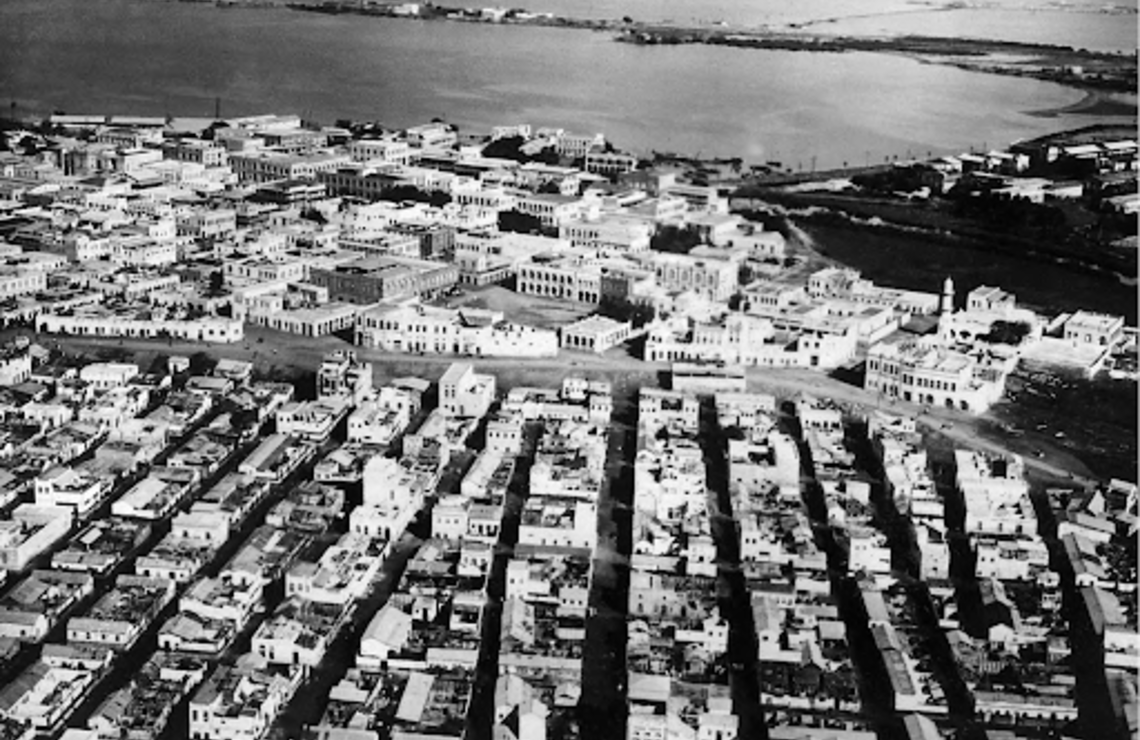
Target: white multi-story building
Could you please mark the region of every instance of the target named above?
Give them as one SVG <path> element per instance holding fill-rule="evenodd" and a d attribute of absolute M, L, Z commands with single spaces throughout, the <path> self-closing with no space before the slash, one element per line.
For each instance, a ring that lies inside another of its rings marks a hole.
<path fill-rule="evenodd" d="M 570 256 L 559 259 L 521 264 L 517 271 L 517 291 L 522 294 L 594 304 L 600 303 L 602 295 L 602 273 L 607 264 L 607 260 L 577 256 Z"/>
<path fill-rule="evenodd" d="M 699 403 L 695 395 L 644 387 L 639 390 L 638 411 L 638 423 L 651 433 L 664 426 L 674 424 L 686 429 L 694 430 L 698 429 L 699 411 Z"/>
<path fill-rule="evenodd" d="M 651 234 L 651 227 L 646 221 L 638 218 L 611 216 L 604 216 L 595 220 L 577 220 L 563 223 L 559 227 L 559 237 L 570 241 L 573 246 L 577 247 L 622 253 L 637 253 L 646 251 L 650 248 Z"/>
<path fill-rule="evenodd" d="M 130 363 L 93 363 L 83 367 L 80 371 L 79 376 L 80 380 L 90 384 L 97 389 L 106 390 L 122 386 L 138 375 L 140 371 L 137 365 Z"/>
<path fill-rule="evenodd" d="M 382 549 L 372 538 L 351 532 L 343 535 L 337 543 L 325 551 L 318 562 L 301 562 L 294 565 L 286 575 L 285 590 L 287 596 L 297 596 L 307 601 L 343 607 L 366 596 L 373 583 L 383 562 Z"/>
<path fill-rule="evenodd" d="M 383 138 L 381 139 L 360 139 L 352 141 L 348 145 L 347 150 L 352 160 L 359 162 L 394 164 L 405 165 L 409 163 L 412 153 L 408 142 L 393 138 Z"/>
<path fill-rule="evenodd" d="M 1065 340 L 1076 345 L 1089 345 L 1105 347 L 1114 346 L 1122 336 L 1124 327 L 1123 317 L 1084 311 L 1078 311 L 1064 323 L 1064 336 Z"/>
<path fill-rule="evenodd" d="M 25 270 L 5 268 L 0 273 L 0 300 L 7 300 L 18 296 L 32 294 L 46 290 L 47 286 L 47 276 L 45 272 L 37 270 Z"/>
<path fill-rule="evenodd" d="M 593 148 L 586 152 L 584 167 L 587 172 L 609 176 L 614 176 L 634 171 L 637 167 L 638 161 L 636 156 L 619 152 L 613 152 Z"/>
<path fill-rule="evenodd" d="M 688 255 L 662 253 L 653 255 L 652 264 L 658 285 L 669 291 L 681 292 L 690 291 L 711 301 L 725 301 L 736 292 L 739 282 L 739 265 L 732 260 L 695 257 Z"/>
<path fill-rule="evenodd" d="M 368 460 L 362 473 L 362 505 L 353 510 L 350 516 L 349 527 L 352 532 L 383 541 L 393 541 L 401 535 L 423 505 L 425 497 L 431 487 L 431 480 L 424 475 L 407 467 L 396 459 L 377 455 Z"/>
<path fill-rule="evenodd" d="M 539 219 L 544 228 L 557 228 L 562 224 L 578 218 L 590 210 L 589 205 L 579 197 L 571 195 L 533 193 L 522 190 L 510 191 L 515 199 L 514 209 L 520 212 Z"/>
<path fill-rule="evenodd" d="M 658 322 L 652 327 L 646 341 L 645 358 L 653 362 L 691 362 L 764 367 L 797 367 L 831 369 L 842 366 L 854 358 L 858 347 L 858 335 L 849 325 L 823 322 L 792 331 L 777 329 L 769 319 L 734 312 L 704 321 L 681 316 Z"/>
<path fill-rule="evenodd" d="M 480 418 L 486 414 L 495 398 L 496 376 L 477 374 L 470 363 L 453 363 L 439 380 L 439 407 L 446 416 L 456 418 Z"/>
<path fill-rule="evenodd" d="M 67 535 L 71 528 L 74 514 L 73 509 L 62 507 L 45 507 L 22 503 L 12 511 L 10 520 L 0 521 L 0 567 L 12 571 L 23 571 L 34 558 L 47 550 Z"/>
<path fill-rule="evenodd" d="M 563 131 L 556 135 L 555 148 L 559 155 L 573 159 L 584 158 L 594 147 L 605 147 L 605 138 L 603 134 L 581 135 Z"/>
<path fill-rule="evenodd" d="M 94 475 L 82 468 L 78 469 L 67 466 L 56 466 L 34 480 L 35 504 L 40 507 L 63 507 L 73 510 L 77 516 L 82 517 L 93 510 L 111 490 L 112 483 L 110 479 Z"/>
<path fill-rule="evenodd" d="M 456 144 L 458 140 L 458 135 L 455 129 L 445 123 L 435 122 L 412 127 L 405 130 L 405 136 L 408 143 L 413 147 L 425 150 L 447 148 Z"/>
<path fill-rule="evenodd" d="M 237 666 L 219 665 L 189 701 L 189 733 L 191 740 L 255 740 L 264 736 L 303 680 L 303 672 L 298 665 L 282 670 L 269 670 L 262 661 L 242 659 Z"/>
<path fill-rule="evenodd" d="M 470 500 L 463 496 L 451 496 L 441 499 L 432 509 L 432 522 L 431 535 L 435 537 L 457 542 L 462 540 L 468 531 L 469 523 L 468 509 Z"/>
<path fill-rule="evenodd" d="M 548 497 L 540 497 L 528 501 L 524 506 L 519 526 L 518 543 L 526 546 L 544 548 L 569 548 L 593 551 L 597 540 L 597 509 L 596 502 Z"/>
<path fill-rule="evenodd" d="M 376 400 L 363 402 L 349 415 L 347 425 L 347 438 L 349 442 L 358 442 L 372 445 L 385 446 L 391 443 L 407 426 L 410 420 L 410 410 L 408 406 L 391 406 Z"/>
<path fill-rule="evenodd" d="M 32 359 L 30 354 L 24 350 L 19 352 L 7 352 L 0 356 L 0 386 L 8 386 L 20 384 L 30 379 L 32 368 Z"/>
<path fill-rule="evenodd" d="M 466 309 L 456 310 L 410 304 L 397 306 L 380 306 L 362 311 L 356 321 L 356 345 L 398 352 L 464 355 L 468 356 L 543 357 L 556 356 L 558 349 L 557 331 L 521 325 L 505 321 L 502 313 Z"/>
<path fill-rule="evenodd" d="M 319 172 L 332 172 L 351 161 L 347 155 L 330 153 L 298 154 L 286 154 L 275 152 L 256 152 L 245 154 L 231 154 L 229 162 L 240 182 L 264 183 L 282 180 L 314 179 Z"/>
<path fill-rule="evenodd" d="M 891 552 L 884 535 L 873 530 L 851 532 L 850 537 L 849 560 L 848 566 L 850 572 L 855 573 L 863 572 L 878 574 L 886 574 L 891 572 Z"/>
<path fill-rule="evenodd" d="M 917 524 L 915 528 L 916 543 L 919 551 L 919 576 L 924 580 L 944 580 L 949 578 L 950 555 L 949 546 L 943 530 L 929 524 Z"/>
<path fill-rule="evenodd" d="M 1024 461 L 1018 456 L 993 457 L 977 451 L 955 450 L 956 486 L 962 492 L 966 510 L 964 528 L 967 533 L 974 535 L 1006 535 L 1035 534 L 1037 530 L 1036 518 L 1029 496 L 1029 487 L 1024 475 Z"/>
<path fill-rule="evenodd" d="M 923 314 L 930 315 L 937 313 L 942 303 L 942 298 L 939 294 L 880 287 L 862 277 L 858 271 L 844 268 L 824 268 L 809 276 L 807 287 L 808 295 L 816 299 L 837 298 L 868 305 L 888 307 L 907 315 Z"/>
<path fill-rule="evenodd" d="M 879 342 L 869 349 L 866 366 L 865 388 L 891 398 L 932 406 L 943 406 L 981 414 L 1003 395 L 1006 377 L 1016 362 L 1016 355 L 1004 355 L 988 350 L 963 350 L 955 348 L 935 338 L 923 338 Z"/>
<path fill-rule="evenodd" d="M 348 412 L 349 406 L 347 399 L 335 398 L 328 398 L 317 401 L 294 401 L 286 403 L 279 408 L 276 415 L 276 423 L 278 434 L 292 435 L 315 441 L 322 441 L 328 438 L 333 429 Z"/>

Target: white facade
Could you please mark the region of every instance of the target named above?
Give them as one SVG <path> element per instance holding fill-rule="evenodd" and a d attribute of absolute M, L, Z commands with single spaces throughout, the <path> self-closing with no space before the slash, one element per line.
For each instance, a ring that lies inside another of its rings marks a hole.
<path fill-rule="evenodd" d="M 378 307 L 361 312 L 356 321 L 355 344 L 395 352 L 465 355 L 469 356 L 552 357 L 558 353 L 558 335 L 556 331 L 515 324 L 504 320 L 501 313 L 445 309 L 415 305 L 394 307 Z"/>
<path fill-rule="evenodd" d="M 518 544 L 536 547 L 569 548 L 593 550 L 596 544 L 597 535 L 596 506 L 595 502 L 576 500 L 542 499 L 527 503 L 519 527 Z"/>
<path fill-rule="evenodd" d="M 110 315 L 85 315 L 79 314 L 66 316 L 41 312 L 36 318 L 36 331 L 77 336 L 108 337 L 162 338 L 168 336 L 176 339 L 212 343 L 232 343 L 244 341 L 243 322 L 239 320 L 213 317 L 191 321 L 142 319 L 134 319 Z"/>
<path fill-rule="evenodd" d="M 249 665 L 237 666 L 219 665 L 191 699 L 189 705 L 189 731 L 191 740 L 257 740 L 265 735 L 280 712 L 292 697 L 302 678 L 300 668 L 294 668 L 284 675 L 255 668 Z"/>
<path fill-rule="evenodd" d="M 486 414 L 494 400 L 496 385 L 495 376 L 477 374 L 470 363 L 453 363 L 439 380 L 439 406 L 445 416 L 453 418 L 480 418 Z"/>
<path fill-rule="evenodd" d="M 956 349 L 937 340 L 923 339 L 898 342 L 881 341 L 868 351 L 864 388 L 892 398 L 932 406 L 944 406 L 980 414 L 1003 396 L 1006 378 L 1016 360 L 1016 356 L 982 355 Z"/>
<path fill-rule="evenodd" d="M 27 567 L 32 560 L 67 535 L 71 528 L 74 514 L 73 509 L 62 507 L 45 507 L 22 503 L 12 511 L 10 519 L 0 522 L 0 567 L 13 571 L 20 571 Z"/>

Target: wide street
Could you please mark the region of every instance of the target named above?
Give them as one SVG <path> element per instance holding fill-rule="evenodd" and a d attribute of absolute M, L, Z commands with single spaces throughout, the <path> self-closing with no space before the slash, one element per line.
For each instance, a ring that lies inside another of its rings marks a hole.
<path fill-rule="evenodd" d="M 206 344 L 152 340 L 53 336 L 12 328 L 0 332 L 0 342 L 22 335 L 44 346 L 95 358 L 115 352 L 131 353 L 133 361 L 145 367 L 159 355 L 190 355 L 202 351 L 214 357 L 251 361 L 263 372 L 277 371 L 284 374 L 316 371 L 324 354 L 339 349 L 353 349 L 359 358 L 373 363 L 377 384 L 402 375 L 435 380 L 456 359 L 472 363 L 478 370 L 496 374 L 501 389 L 523 385 L 544 386 L 557 385 L 564 376 L 572 372 L 591 378 L 605 378 L 622 385 L 659 386 L 670 368 L 667 364 L 646 362 L 629 355 L 623 348 L 600 355 L 562 350 L 555 358 L 460 358 L 430 354 L 419 355 L 394 353 L 354 346 L 336 336 L 304 337 L 248 325 L 244 342 L 232 344 Z M 867 413 L 877 410 L 915 416 L 920 425 L 944 437 L 949 442 L 990 452 L 1023 454 L 1028 471 L 1040 477 L 1087 483 L 1094 481 L 1089 470 L 1080 460 L 1051 443 L 1047 434 L 1009 433 L 988 415 L 975 416 L 944 408 L 929 408 L 884 398 L 835 377 L 804 369 L 747 369 L 749 391 L 770 393 L 786 400 L 804 393 L 833 400 L 852 413 Z"/>

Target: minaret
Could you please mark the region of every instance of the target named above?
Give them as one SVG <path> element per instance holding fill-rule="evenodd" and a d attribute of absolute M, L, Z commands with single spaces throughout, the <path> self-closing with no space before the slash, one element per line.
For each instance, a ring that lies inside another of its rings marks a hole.
<path fill-rule="evenodd" d="M 954 301 L 955 293 L 954 284 L 952 278 L 948 276 L 944 282 L 939 312 L 940 316 L 951 315 L 954 310 Z"/>

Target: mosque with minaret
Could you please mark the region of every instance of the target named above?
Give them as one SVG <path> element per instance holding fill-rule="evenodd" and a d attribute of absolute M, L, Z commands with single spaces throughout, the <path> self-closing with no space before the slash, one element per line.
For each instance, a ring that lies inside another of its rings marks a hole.
<path fill-rule="evenodd" d="M 1003 396 L 1007 376 L 1016 366 L 1020 356 L 1020 347 L 991 341 L 998 322 L 1027 325 L 1023 332 L 1028 340 L 1041 335 L 1041 321 L 1034 312 L 1017 307 L 1015 296 L 999 288 L 980 286 L 968 292 L 964 307 L 957 308 L 955 284 L 951 277 L 946 277 L 937 303 L 936 330 L 923 333 L 900 331 L 872 346 L 867 355 L 864 387 L 892 401 L 910 402 L 925 407 L 943 407 L 971 413 L 982 413 Z"/>

